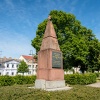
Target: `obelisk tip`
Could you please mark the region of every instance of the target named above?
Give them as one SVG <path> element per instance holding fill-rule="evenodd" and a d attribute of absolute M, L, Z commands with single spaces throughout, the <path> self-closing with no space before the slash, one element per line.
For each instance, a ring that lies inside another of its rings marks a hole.
<path fill-rule="evenodd" d="M 49 14 L 48 19 L 49 20 L 51 20 L 51 16 Z"/>

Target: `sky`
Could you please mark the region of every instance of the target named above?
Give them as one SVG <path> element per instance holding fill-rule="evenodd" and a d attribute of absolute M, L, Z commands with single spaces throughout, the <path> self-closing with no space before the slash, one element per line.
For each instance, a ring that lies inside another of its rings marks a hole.
<path fill-rule="evenodd" d="M 67 13 L 70 13 L 75 15 L 77 20 L 78 20 L 81 22 L 82 26 L 84 26 L 92 30 L 96 37 L 100 40 L 100 18 L 100 0 L 0 0 L 0 57 L 4 57 L 5 56 L 7 57 L 18 58 L 22 55 L 27 55 L 31 52 L 29 51 L 33 52 L 34 55 L 35 53 L 35 48 L 31 46 L 31 40 L 35 38 L 36 35 L 36 31 L 38 26 L 44 19 L 48 18 L 48 16 L 51 10 L 61 10 Z"/>

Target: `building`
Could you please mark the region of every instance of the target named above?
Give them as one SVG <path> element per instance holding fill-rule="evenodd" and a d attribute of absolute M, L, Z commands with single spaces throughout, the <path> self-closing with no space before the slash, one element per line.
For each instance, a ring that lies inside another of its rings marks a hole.
<path fill-rule="evenodd" d="M 17 73 L 17 71 L 18 65 L 19 65 L 21 60 L 24 60 L 28 66 L 29 68 L 29 72 L 28 73 L 24 73 L 24 75 L 36 75 L 37 63 L 36 59 L 32 56 L 22 55 L 22 57 L 21 55 L 19 59 L 12 59 L 11 57 L 7 58 L 6 57 L 2 58 L 0 58 L 0 75 L 5 75 L 14 76 L 18 74 L 19 74 L 21 73 Z"/>
<path fill-rule="evenodd" d="M 21 55 L 19 59 L 21 60 L 25 60 L 23 61 L 26 62 L 27 66 L 28 64 L 29 72 L 24 74 L 25 75 L 36 75 L 37 66 L 37 62 L 35 58 L 31 55 Z"/>
<path fill-rule="evenodd" d="M 0 62 L 0 75 L 6 75 L 13 76 L 17 75 L 17 69 L 20 62 L 18 61 L 20 60 L 12 59 L 4 59 L 2 58 Z"/>

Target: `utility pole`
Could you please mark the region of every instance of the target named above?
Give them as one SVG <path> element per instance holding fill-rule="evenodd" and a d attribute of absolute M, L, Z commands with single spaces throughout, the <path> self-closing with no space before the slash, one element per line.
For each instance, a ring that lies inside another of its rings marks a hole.
<path fill-rule="evenodd" d="M 33 50 L 30 50 L 30 54 L 28 55 L 33 55 Z"/>

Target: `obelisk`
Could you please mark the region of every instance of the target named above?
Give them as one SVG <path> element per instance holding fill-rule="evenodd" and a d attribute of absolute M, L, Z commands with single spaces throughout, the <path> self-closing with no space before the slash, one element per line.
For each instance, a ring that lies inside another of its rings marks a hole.
<path fill-rule="evenodd" d="M 41 44 L 40 51 L 38 53 L 38 62 L 37 77 L 35 83 L 35 88 L 44 89 L 60 88 L 65 86 L 64 74 L 63 67 L 62 56 L 62 52 L 60 50 L 57 38 L 56 33 L 53 26 L 50 15 L 48 18 L 48 20 L 45 31 L 44 36 L 42 42 L 42 46 Z"/>

